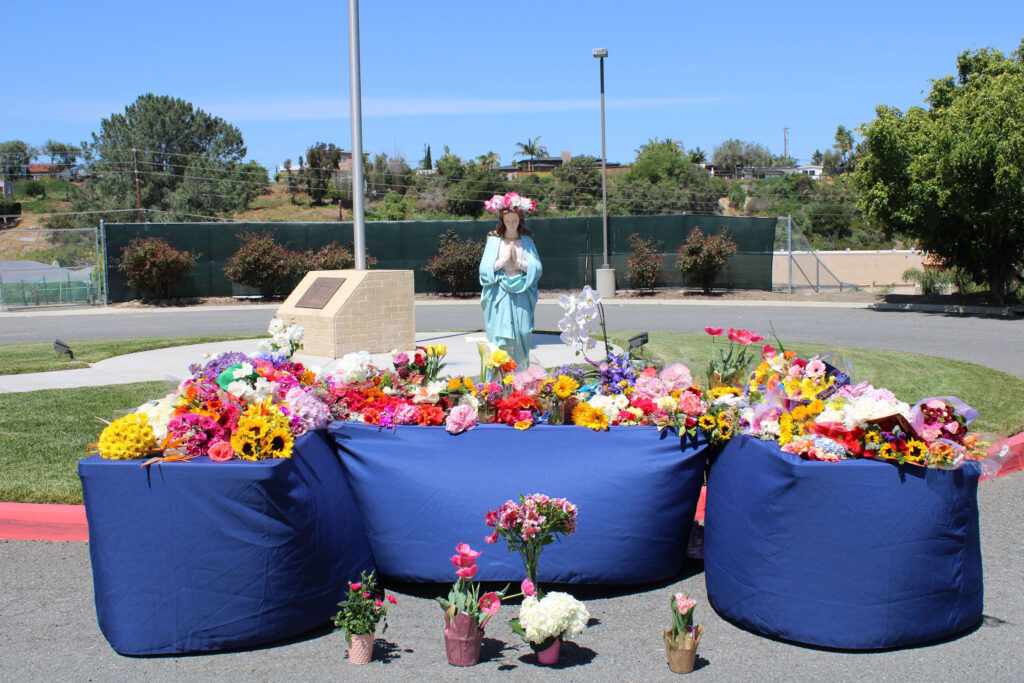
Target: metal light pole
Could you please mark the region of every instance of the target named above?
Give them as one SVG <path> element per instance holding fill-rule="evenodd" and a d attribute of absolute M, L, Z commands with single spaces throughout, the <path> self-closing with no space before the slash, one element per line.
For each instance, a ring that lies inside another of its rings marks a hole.
<path fill-rule="evenodd" d="M 355 266 L 357 270 L 366 270 L 365 247 L 365 224 L 363 196 L 363 187 L 361 111 L 360 60 L 359 35 L 358 0 L 348 0 L 348 10 L 349 20 L 348 25 L 350 76 L 351 131 L 352 143 L 352 176 L 353 214 L 353 245 Z"/>
<path fill-rule="evenodd" d="M 613 298 L 615 294 L 615 270 L 610 266 L 609 251 L 608 225 L 606 151 L 605 116 L 604 75 L 604 60 L 608 55 L 608 50 L 604 48 L 593 49 L 593 57 L 599 59 L 600 67 L 601 126 L 602 180 L 603 246 L 603 259 L 601 268 L 597 270 L 596 282 L 598 293 L 604 298 Z"/>

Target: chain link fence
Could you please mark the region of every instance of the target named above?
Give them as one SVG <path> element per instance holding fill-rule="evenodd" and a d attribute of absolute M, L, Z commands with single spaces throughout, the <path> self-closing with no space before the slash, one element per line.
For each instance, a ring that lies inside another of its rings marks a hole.
<path fill-rule="evenodd" d="M 68 305 L 93 305 L 105 303 L 104 281 L 99 230 L 95 228 L 80 229 L 13 229 L 0 231 L 0 306 L 5 310 L 30 307 Z"/>
<path fill-rule="evenodd" d="M 858 285 L 841 281 L 822 260 L 801 231 L 789 216 L 778 218 L 776 222 L 774 247 L 775 253 L 783 253 L 787 256 L 786 263 L 787 270 L 785 290 L 791 293 L 796 289 L 813 289 L 818 293 L 824 288 L 836 288 L 843 292 L 845 289 L 858 290 Z"/>

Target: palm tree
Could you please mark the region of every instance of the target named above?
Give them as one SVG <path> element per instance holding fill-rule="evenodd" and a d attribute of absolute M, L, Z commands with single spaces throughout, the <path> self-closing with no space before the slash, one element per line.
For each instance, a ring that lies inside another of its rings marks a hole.
<path fill-rule="evenodd" d="M 518 142 L 516 144 L 521 150 L 513 155 L 527 156 L 532 160 L 538 157 L 548 155 L 546 147 L 539 145 L 540 135 L 535 138 L 529 139 L 526 143 Z"/>
<path fill-rule="evenodd" d="M 491 150 L 488 153 L 478 156 L 476 160 L 480 166 L 486 169 L 492 169 L 498 166 L 500 162 L 500 156 Z"/>

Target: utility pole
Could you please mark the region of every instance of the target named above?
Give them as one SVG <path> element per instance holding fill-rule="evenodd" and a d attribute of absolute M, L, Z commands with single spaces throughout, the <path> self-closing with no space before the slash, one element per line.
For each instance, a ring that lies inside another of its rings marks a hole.
<path fill-rule="evenodd" d="M 784 152 L 783 157 L 788 158 L 787 144 L 788 140 L 788 127 L 784 127 Z"/>
<path fill-rule="evenodd" d="M 144 222 L 141 201 L 141 194 L 138 177 L 137 156 L 135 147 L 132 149 L 134 173 L 134 180 L 137 197 L 138 218 L 140 223 Z"/>

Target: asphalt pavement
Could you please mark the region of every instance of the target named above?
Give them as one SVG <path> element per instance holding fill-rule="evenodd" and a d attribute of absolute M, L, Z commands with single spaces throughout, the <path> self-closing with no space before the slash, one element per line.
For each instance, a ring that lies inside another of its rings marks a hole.
<path fill-rule="evenodd" d="M 376 660 L 360 668 L 346 662 L 344 637 L 326 627 L 296 639 L 258 649 L 205 655 L 127 658 L 114 653 L 98 629 L 94 608 L 88 543 L 0 541 L 0 681 L 186 681 L 433 680 L 678 681 L 667 667 L 660 633 L 670 626 L 669 595 L 680 590 L 699 600 L 695 619 L 707 629 L 698 652 L 698 668 L 688 679 L 698 681 L 1019 681 L 1024 667 L 1024 554 L 1024 476 L 1017 474 L 980 484 L 979 501 L 985 577 L 985 618 L 975 629 L 938 643 L 897 650 L 855 653 L 809 648 L 759 636 L 720 619 L 707 604 L 702 564 L 694 561 L 684 573 L 662 584 L 614 589 L 569 588 L 587 604 L 594 621 L 563 653 L 562 663 L 554 669 L 537 666 L 535 656 L 506 625 L 518 613 L 514 605 L 504 605 L 488 627 L 482 663 L 465 671 L 446 664 L 440 610 L 433 597 L 447 591 L 445 585 L 389 585 L 400 602 L 389 611 L 389 631 L 377 639 Z M 163 567 L 139 568 L 138 582 L 159 582 Z"/>

